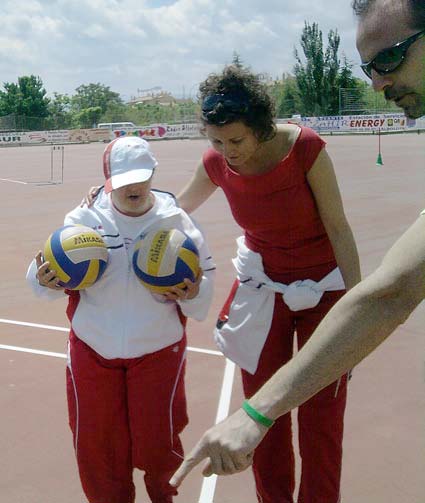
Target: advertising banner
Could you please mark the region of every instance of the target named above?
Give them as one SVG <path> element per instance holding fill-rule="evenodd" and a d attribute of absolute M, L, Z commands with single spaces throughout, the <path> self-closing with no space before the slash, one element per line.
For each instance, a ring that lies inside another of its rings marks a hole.
<path fill-rule="evenodd" d="M 117 137 L 130 135 L 137 136 L 150 140 L 196 138 L 202 137 L 199 123 L 184 123 L 182 124 L 158 124 L 122 130 L 113 130 L 100 128 L 48 131 L 14 132 L 0 133 L 0 146 L 26 144 L 58 144 L 96 142 L 107 142 Z M 425 116 L 415 120 L 408 119 L 401 113 L 393 114 L 359 115 L 344 116 L 300 117 L 292 118 L 284 121 L 294 122 L 311 128 L 319 133 L 362 133 L 389 132 L 416 130 L 425 130 Z M 283 121 L 278 119 L 278 123 Z"/>
<path fill-rule="evenodd" d="M 96 129 L 75 129 L 71 130 L 41 131 L 5 133 L 0 134 L 0 144 L 36 144 L 51 143 L 56 144 L 73 143 L 94 142 L 98 141 L 107 142 L 110 140 L 110 135 L 108 130 Z"/>
<path fill-rule="evenodd" d="M 303 117 L 298 122 L 303 125 L 311 128 L 318 132 L 336 132 L 371 133 L 377 131 L 385 132 L 394 131 L 401 131 L 405 130 L 423 128 L 423 121 L 417 120 L 407 119 L 403 113 L 396 113 L 394 114 L 360 115 L 342 116 L 314 117 Z"/>
<path fill-rule="evenodd" d="M 148 140 L 167 139 L 197 138 L 201 136 L 199 129 L 199 124 L 195 123 L 185 123 L 183 124 L 176 124 L 172 125 L 164 124 L 156 124 L 134 129 L 119 130 L 115 130 L 110 133 L 111 139 L 122 136 L 139 136 Z"/>

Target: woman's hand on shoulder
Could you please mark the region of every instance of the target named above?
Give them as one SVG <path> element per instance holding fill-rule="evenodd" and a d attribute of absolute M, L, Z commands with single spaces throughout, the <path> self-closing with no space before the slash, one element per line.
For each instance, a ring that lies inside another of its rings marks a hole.
<path fill-rule="evenodd" d="M 80 204 L 80 207 L 84 207 L 85 205 L 89 207 L 91 207 L 94 203 L 99 193 L 102 188 L 102 186 L 94 186 L 89 189 L 89 190 L 87 194 L 85 195 Z"/>

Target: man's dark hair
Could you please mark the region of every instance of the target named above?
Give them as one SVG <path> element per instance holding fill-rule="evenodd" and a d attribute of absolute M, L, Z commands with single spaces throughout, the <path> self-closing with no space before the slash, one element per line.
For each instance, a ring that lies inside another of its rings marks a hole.
<path fill-rule="evenodd" d="M 408 7 L 410 11 L 411 17 L 411 27 L 417 29 L 425 29 L 425 4 L 424 0 L 405 0 Z M 352 0 L 352 7 L 356 15 L 360 17 L 366 15 L 371 8 L 376 4 L 376 0 Z"/>

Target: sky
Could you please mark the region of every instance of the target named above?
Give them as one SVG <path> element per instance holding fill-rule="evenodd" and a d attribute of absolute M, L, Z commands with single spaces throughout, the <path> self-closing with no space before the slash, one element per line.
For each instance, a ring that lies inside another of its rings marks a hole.
<path fill-rule="evenodd" d="M 355 46 L 355 19 L 348 0 L 0 0 L 0 90 L 5 82 L 16 82 L 20 76 L 35 75 L 40 77 L 49 96 L 56 93 L 73 95 L 77 87 L 83 84 L 99 83 L 118 93 L 127 101 L 148 89 L 160 88 L 178 97 L 195 97 L 198 84 L 211 72 L 219 71 L 226 64 L 231 62 L 234 52 L 238 53 L 243 63 L 251 67 L 254 72 L 267 74 L 274 78 L 293 71 L 295 46 L 300 50 L 299 41 L 305 21 L 319 24 L 325 43 L 330 29 L 337 29 L 341 37 L 340 54 L 345 54 L 354 65 L 353 73 L 360 78 L 359 59 Z"/>

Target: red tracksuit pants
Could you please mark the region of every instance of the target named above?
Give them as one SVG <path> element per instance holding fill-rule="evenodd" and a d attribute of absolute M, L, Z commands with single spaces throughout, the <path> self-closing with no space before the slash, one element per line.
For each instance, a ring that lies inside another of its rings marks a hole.
<path fill-rule="evenodd" d="M 340 481 L 342 456 L 343 422 L 347 390 L 347 375 L 330 385 L 298 408 L 298 423 L 300 455 L 302 460 L 302 469 L 299 493 L 296 503 L 338 503 L 340 499 Z M 249 398 L 285 363 L 292 358 L 294 337 L 295 332 L 299 349 L 303 346 L 321 320 L 333 305 L 343 295 L 339 292 L 326 292 L 316 308 L 293 312 L 284 303 L 281 295 L 276 295 L 272 325 L 257 368 L 255 375 L 242 371 L 243 384 L 245 396 Z M 295 488 L 295 466 L 291 426 L 291 415 L 288 413 L 277 420 L 255 452 L 253 463 L 253 468 L 259 503 L 294 503 L 293 495 Z"/>
<path fill-rule="evenodd" d="M 73 434 L 75 450 L 82 486 L 89 503 L 135 503 L 135 489 L 132 477 L 133 468 L 138 468 L 145 471 L 145 482 L 148 493 L 153 503 L 171 503 L 177 491 L 167 483 L 182 461 L 183 451 L 179 435 L 188 422 L 187 415 L 184 383 L 186 339 L 156 352 L 139 358 L 106 360 L 70 332 L 67 374 L 67 390 L 70 426 Z"/>

